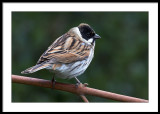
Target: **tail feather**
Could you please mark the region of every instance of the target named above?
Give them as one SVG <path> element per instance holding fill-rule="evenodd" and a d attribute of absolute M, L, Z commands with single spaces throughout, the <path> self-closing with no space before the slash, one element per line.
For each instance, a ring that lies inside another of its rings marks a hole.
<path fill-rule="evenodd" d="M 38 64 L 25 70 L 20 73 L 22 74 L 26 74 L 33 73 L 42 69 L 46 68 L 50 66 L 50 64 Z"/>

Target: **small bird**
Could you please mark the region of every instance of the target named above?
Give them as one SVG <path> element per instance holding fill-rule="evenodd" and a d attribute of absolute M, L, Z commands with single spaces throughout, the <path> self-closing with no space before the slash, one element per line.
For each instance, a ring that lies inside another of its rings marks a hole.
<path fill-rule="evenodd" d="M 55 40 L 41 56 L 38 61 L 36 65 L 29 68 L 21 72 L 22 74 L 26 74 L 33 73 L 42 69 L 47 69 L 52 71 L 55 73 L 56 77 L 59 77 L 64 79 L 68 79 L 75 78 L 78 83 L 81 83 L 76 77 L 84 73 L 87 68 L 91 62 L 93 58 L 94 54 L 95 42 L 95 40 L 101 38 L 98 34 L 96 34 L 94 30 L 87 24 L 85 23 L 81 23 L 78 27 L 74 27 L 72 28 L 66 33 Z"/>

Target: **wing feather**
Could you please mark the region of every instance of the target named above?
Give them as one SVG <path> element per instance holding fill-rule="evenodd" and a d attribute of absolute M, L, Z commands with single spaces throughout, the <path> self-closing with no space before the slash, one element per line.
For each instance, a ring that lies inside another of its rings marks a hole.
<path fill-rule="evenodd" d="M 48 61 L 50 63 L 71 63 L 73 62 L 82 60 L 88 57 L 90 52 L 90 48 L 92 48 L 92 46 L 87 44 L 80 40 L 80 38 L 76 38 L 75 36 L 71 36 L 68 34 L 64 34 L 64 35 L 60 37 L 50 46 L 48 48 L 42 55 L 39 59 L 37 63 L 38 64 L 42 63 L 43 62 Z"/>

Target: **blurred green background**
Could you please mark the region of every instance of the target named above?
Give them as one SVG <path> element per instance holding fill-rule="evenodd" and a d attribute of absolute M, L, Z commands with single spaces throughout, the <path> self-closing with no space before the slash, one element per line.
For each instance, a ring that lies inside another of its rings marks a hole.
<path fill-rule="evenodd" d="M 35 65 L 41 55 L 55 39 L 65 33 L 71 28 L 77 26 L 81 23 L 88 23 L 101 37 L 101 39 L 96 41 L 95 54 L 94 58 L 87 70 L 80 76 L 77 78 L 83 83 L 88 83 L 89 87 L 135 97 L 146 99 L 148 99 L 148 12 L 12 12 L 12 74 L 21 75 L 21 71 L 22 71 L 31 66 Z M 68 92 L 61 91 L 27 85 L 12 83 L 12 102 L 83 102 L 80 97 Z M 52 79 L 53 73 L 46 70 L 42 70 L 35 73 L 26 75 L 25 76 L 45 79 L 50 80 Z M 93 96 L 86 96 L 90 102 L 115 102 L 115 101 L 97 97 Z M 76 83 L 75 79 L 67 80 L 56 78 L 57 81 L 67 83 Z"/>

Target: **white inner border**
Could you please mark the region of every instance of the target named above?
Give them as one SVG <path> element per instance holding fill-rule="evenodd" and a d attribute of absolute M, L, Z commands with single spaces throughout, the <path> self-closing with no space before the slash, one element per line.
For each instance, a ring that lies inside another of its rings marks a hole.
<path fill-rule="evenodd" d="M 151 111 L 158 111 L 158 3 L 3 3 L 3 111 L 38 111 L 48 112 L 53 111 L 59 111 L 64 112 L 68 111 L 72 112 L 79 111 L 84 111 L 88 112 L 92 111 L 95 112 L 112 111 L 116 112 L 123 111 L 146 111 L 144 112 Z M 11 12 L 14 11 L 107 11 L 141 11 L 145 11 L 149 12 L 149 103 L 88 103 L 34 103 L 12 103 L 11 100 Z"/>

